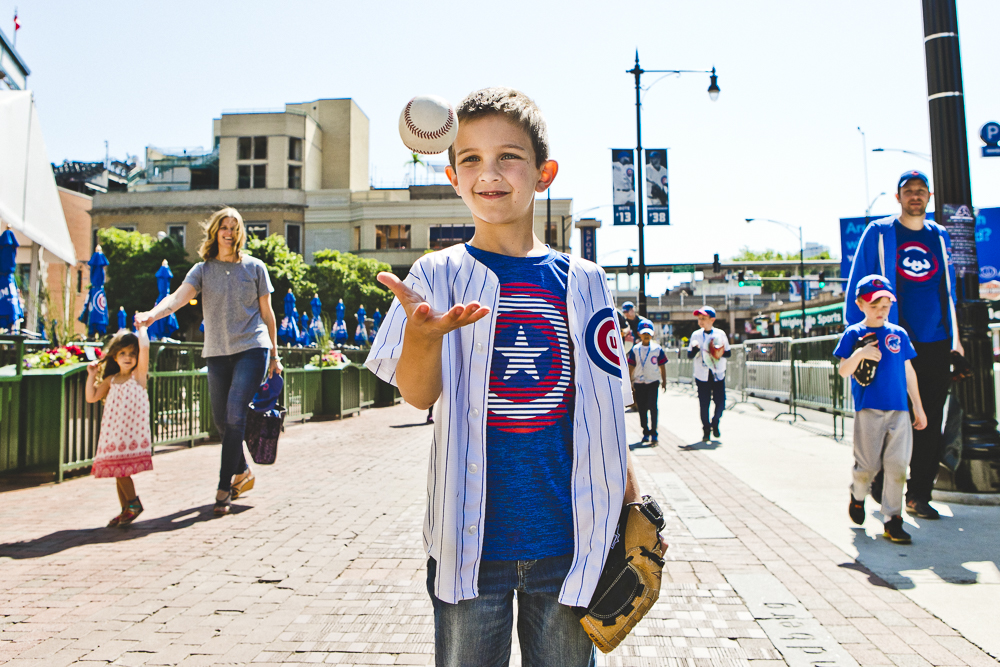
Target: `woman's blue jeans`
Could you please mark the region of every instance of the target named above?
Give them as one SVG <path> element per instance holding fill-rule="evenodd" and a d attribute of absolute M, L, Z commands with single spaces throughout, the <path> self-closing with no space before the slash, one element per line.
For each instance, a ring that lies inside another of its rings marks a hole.
<path fill-rule="evenodd" d="M 243 446 L 248 405 L 264 380 L 268 367 L 270 350 L 263 348 L 254 348 L 237 354 L 206 358 L 208 370 L 208 384 L 214 422 L 222 438 L 221 464 L 218 490 L 228 492 L 231 488 L 233 476 L 242 472 L 247 466 Z"/>
<path fill-rule="evenodd" d="M 435 627 L 435 663 L 437 667 L 500 667 L 508 665 L 510 660 L 513 623 L 513 603 L 516 591 L 518 606 L 517 626 L 523 667 L 594 667 L 596 648 L 583 629 L 573 608 L 558 603 L 558 595 L 572 562 L 572 555 L 534 560 L 512 561 L 481 561 L 478 581 L 479 597 L 454 604 L 444 603 L 433 594 L 436 567 L 435 559 L 428 559 L 427 588 L 433 602 Z"/>

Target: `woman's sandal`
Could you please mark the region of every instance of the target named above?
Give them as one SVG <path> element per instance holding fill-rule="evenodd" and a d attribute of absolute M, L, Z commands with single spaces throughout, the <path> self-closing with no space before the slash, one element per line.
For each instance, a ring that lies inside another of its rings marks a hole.
<path fill-rule="evenodd" d="M 245 473 L 240 473 L 247 475 L 240 480 L 238 474 L 236 477 L 239 481 L 234 482 L 231 487 L 231 500 L 235 500 L 254 487 L 255 477 L 251 470 L 247 467 Z"/>
<path fill-rule="evenodd" d="M 134 521 L 143 511 L 142 505 L 138 497 L 134 498 L 119 516 L 117 524 L 120 527 L 125 527 Z"/>
<path fill-rule="evenodd" d="M 118 526 L 125 511 L 124 507 L 120 513 L 120 514 L 111 519 L 107 525 L 110 528 Z"/>
<path fill-rule="evenodd" d="M 222 516 L 230 514 L 231 504 L 231 491 L 221 500 L 216 500 L 213 512 L 215 516 Z"/>

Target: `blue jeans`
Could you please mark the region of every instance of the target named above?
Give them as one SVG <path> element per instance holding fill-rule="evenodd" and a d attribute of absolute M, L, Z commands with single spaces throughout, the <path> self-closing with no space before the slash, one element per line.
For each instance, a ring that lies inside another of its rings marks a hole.
<path fill-rule="evenodd" d="M 428 559 L 427 588 L 433 603 L 435 627 L 435 663 L 437 667 L 497 667 L 509 665 L 513 624 L 513 602 L 516 591 L 518 603 L 517 628 L 524 667 L 593 667 L 595 663 L 595 646 L 585 632 L 572 608 L 559 603 L 557 597 L 572 562 L 572 555 L 535 560 L 517 561 L 481 561 L 478 580 L 479 597 L 454 604 L 444 603 L 433 594 L 436 567 L 434 559 Z"/>
<path fill-rule="evenodd" d="M 698 397 L 699 397 L 702 426 L 706 430 L 712 427 L 718 427 L 726 403 L 725 390 L 725 380 L 717 380 L 710 372 L 708 381 L 696 380 Z M 715 402 L 714 417 L 709 421 L 709 408 L 710 402 Z"/>
<path fill-rule="evenodd" d="M 244 435 L 248 405 L 262 383 L 268 368 L 269 350 L 265 348 L 254 348 L 237 354 L 206 358 L 210 399 L 214 421 L 222 439 L 222 451 L 218 490 L 230 491 L 233 476 L 244 471 L 247 466 L 243 447 Z"/>

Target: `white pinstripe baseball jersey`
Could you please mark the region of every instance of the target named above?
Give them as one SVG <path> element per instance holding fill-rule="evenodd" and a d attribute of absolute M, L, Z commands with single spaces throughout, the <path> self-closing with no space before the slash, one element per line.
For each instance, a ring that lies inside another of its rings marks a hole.
<path fill-rule="evenodd" d="M 478 596 L 477 580 L 482 550 L 481 529 L 485 512 L 486 423 L 490 369 L 500 289 L 498 276 L 474 258 L 462 244 L 423 256 L 413 265 L 405 283 L 441 313 L 458 303 L 477 301 L 491 309 L 489 317 L 445 335 L 442 348 L 442 395 L 438 400 L 428 476 L 428 503 L 423 532 L 426 551 L 437 563 L 434 593 L 442 602 L 455 603 Z M 573 466 L 571 482 L 574 530 L 574 558 L 558 601 L 569 606 L 587 606 L 596 587 L 624 500 L 627 448 L 624 425 L 624 406 L 632 402 L 631 391 L 618 324 L 603 270 L 591 262 L 571 257 L 567 291 L 567 311 L 573 354 L 576 395 L 573 422 Z M 406 315 L 398 300 L 392 302 L 365 364 L 383 380 L 395 384 L 395 368 L 401 352 Z"/>

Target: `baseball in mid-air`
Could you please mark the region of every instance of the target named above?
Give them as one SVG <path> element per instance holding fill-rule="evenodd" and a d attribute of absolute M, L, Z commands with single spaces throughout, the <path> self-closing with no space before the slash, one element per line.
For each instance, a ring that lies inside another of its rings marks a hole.
<path fill-rule="evenodd" d="M 448 150 L 456 138 L 458 130 L 458 122 L 454 109 L 448 101 L 440 97 L 432 95 L 419 95 L 410 100 L 404 107 L 399 120 L 399 130 L 402 141 L 411 151 L 422 154 L 437 154 Z"/>

